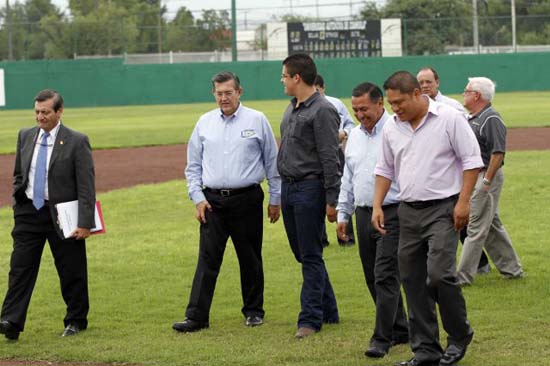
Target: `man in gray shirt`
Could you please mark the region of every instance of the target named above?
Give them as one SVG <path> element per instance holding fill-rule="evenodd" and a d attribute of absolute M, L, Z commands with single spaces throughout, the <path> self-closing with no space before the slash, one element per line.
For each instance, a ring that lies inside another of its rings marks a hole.
<path fill-rule="evenodd" d="M 493 109 L 491 102 L 495 93 L 495 85 L 490 79 L 483 77 L 470 78 L 464 92 L 464 104 L 470 112 L 469 122 L 478 140 L 480 146 L 484 167 L 480 172 L 471 199 L 471 207 L 468 232 L 458 267 L 458 280 L 461 285 L 471 285 L 477 270 L 477 265 L 484 245 L 499 272 L 506 278 L 518 278 L 523 276 L 522 266 L 512 244 L 511 240 L 498 215 L 498 203 L 503 184 L 503 176 L 502 167 L 504 163 L 506 128 L 500 115 Z"/>
<path fill-rule="evenodd" d="M 338 154 L 338 129 L 340 122 L 339 115 L 331 103 L 315 90 L 314 82 L 317 71 L 315 64 L 309 56 L 304 54 L 296 54 L 288 57 L 283 61 L 281 81 L 284 86 L 285 94 L 294 97 L 284 113 L 281 125 L 281 142 L 278 158 L 278 169 L 282 179 L 281 201 L 284 224 L 291 249 L 297 261 L 301 263 L 303 280 L 300 299 L 301 309 L 298 319 L 296 338 L 303 338 L 320 331 L 323 323 L 339 323 L 339 315 L 335 297 L 323 259 L 323 247 L 321 241 L 325 213 L 330 222 L 336 221 L 336 206 L 339 192 L 341 172 Z"/>

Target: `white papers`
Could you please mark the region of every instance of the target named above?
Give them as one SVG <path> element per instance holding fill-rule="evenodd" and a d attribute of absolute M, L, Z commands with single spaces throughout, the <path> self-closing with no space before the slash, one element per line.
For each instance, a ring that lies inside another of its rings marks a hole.
<path fill-rule="evenodd" d="M 64 238 L 69 238 L 73 232 L 78 228 L 78 200 L 73 201 L 65 202 L 57 204 L 55 206 L 58 213 L 58 223 L 63 232 Z M 103 219 L 101 209 L 100 202 L 96 200 L 94 218 L 96 226 L 90 230 L 92 234 L 97 234 L 105 232 Z"/>

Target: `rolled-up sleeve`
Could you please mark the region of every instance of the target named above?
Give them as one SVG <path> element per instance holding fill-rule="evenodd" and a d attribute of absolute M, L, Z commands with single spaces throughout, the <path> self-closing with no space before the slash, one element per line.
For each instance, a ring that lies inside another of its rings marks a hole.
<path fill-rule="evenodd" d="M 389 132 L 387 126 L 384 126 L 384 128 L 382 131 L 382 139 L 381 146 L 377 163 L 374 170 L 374 174 L 381 176 L 393 181 L 395 177 L 394 162 L 394 156 L 389 143 L 388 138 L 388 134 Z"/>

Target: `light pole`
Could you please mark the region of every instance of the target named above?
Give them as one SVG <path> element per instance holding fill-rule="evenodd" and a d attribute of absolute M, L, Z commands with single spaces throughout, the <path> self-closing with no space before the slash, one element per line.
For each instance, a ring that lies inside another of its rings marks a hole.
<path fill-rule="evenodd" d="M 9 0 L 6 0 L 6 20 L 7 38 L 8 58 L 9 62 L 13 60 L 12 35 L 11 30 L 11 13 L 9 5 Z"/>
<path fill-rule="evenodd" d="M 517 53 L 516 31 L 516 17 L 515 0 L 511 0 L 511 12 L 512 32 L 512 43 L 513 53 Z"/>
<path fill-rule="evenodd" d="M 161 0 L 158 0 L 158 47 L 159 59 L 160 59 L 162 52 L 162 7 Z"/>
<path fill-rule="evenodd" d="M 231 26 L 232 30 L 232 60 L 233 62 L 237 61 L 237 37 L 236 16 L 236 0 L 232 0 L 231 5 L 232 22 Z"/>
<path fill-rule="evenodd" d="M 473 16 L 473 45 L 474 51 L 478 54 L 480 53 L 479 40 L 478 21 L 477 4 L 477 0 L 472 0 Z"/>

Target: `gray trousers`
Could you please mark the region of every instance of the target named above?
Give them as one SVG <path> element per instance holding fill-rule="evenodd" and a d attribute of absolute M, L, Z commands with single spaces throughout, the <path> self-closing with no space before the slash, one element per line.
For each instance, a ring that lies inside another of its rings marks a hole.
<path fill-rule="evenodd" d="M 473 331 L 467 319 L 466 304 L 456 278 L 456 253 L 458 242 L 458 232 L 454 230 L 453 215 L 455 199 L 450 198 L 423 208 L 415 208 L 406 203 L 401 203 L 398 212 L 400 223 L 400 236 L 398 254 L 399 268 L 408 306 L 410 343 L 417 361 L 438 361 L 443 353 L 439 340 L 439 330 L 435 304 L 439 304 L 439 311 L 443 327 L 448 335 L 447 344 L 464 345 Z"/>
<path fill-rule="evenodd" d="M 522 272 L 522 267 L 509 236 L 498 215 L 498 205 L 504 179 L 502 169 L 499 169 L 495 175 L 488 190 L 484 189 L 483 181 L 485 170 L 479 174 L 474 191 L 471 198 L 470 209 L 470 217 L 468 227 L 468 236 L 465 240 L 458 268 L 458 281 L 468 284 L 472 283 L 477 272 L 477 267 L 484 245 L 487 252 L 497 269 L 503 276 L 508 278 L 520 276 Z"/>

